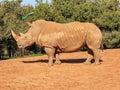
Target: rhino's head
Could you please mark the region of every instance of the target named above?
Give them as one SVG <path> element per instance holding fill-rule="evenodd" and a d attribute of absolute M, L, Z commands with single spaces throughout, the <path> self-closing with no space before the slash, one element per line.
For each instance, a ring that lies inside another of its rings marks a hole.
<path fill-rule="evenodd" d="M 27 23 L 30 27 L 27 33 L 24 34 L 20 33 L 20 36 L 16 35 L 12 30 L 11 32 L 13 37 L 16 41 L 19 48 L 24 48 L 31 45 L 37 41 L 37 37 L 39 34 L 41 29 L 41 25 L 42 27 L 43 25 L 45 21 L 46 20 L 37 20 L 37 21 L 30 23 L 29 22 Z"/>
<path fill-rule="evenodd" d="M 29 46 L 33 44 L 34 42 L 32 39 L 32 37 L 30 33 L 26 33 L 24 34 L 20 33 L 20 36 L 17 35 L 11 30 L 12 35 L 15 40 L 16 41 L 19 48 L 24 48 Z"/>

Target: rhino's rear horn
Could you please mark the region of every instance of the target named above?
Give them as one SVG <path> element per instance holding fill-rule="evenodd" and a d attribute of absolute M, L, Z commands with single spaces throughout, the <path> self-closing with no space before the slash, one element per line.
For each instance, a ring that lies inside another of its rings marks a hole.
<path fill-rule="evenodd" d="M 15 40 L 17 41 L 20 36 L 16 35 L 12 29 L 11 31 L 12 35 Z"/>
<path fill-rule="evenodd" d="M 26 23 L 30 26 L 31 26 L 33 25 L 29 22 Z"/>
<path fill-rule="evenodd" d="M 24 34 L 20 32 L 20 36 L 23 36 Z"/>

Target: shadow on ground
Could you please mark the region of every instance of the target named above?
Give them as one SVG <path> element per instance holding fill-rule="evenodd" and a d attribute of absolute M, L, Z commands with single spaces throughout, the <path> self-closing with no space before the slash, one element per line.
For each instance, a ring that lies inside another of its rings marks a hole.
<path fill-rule="evenodd" d="M 86 60 L 86 58 L 81 58 L 83 59 L 65 59 L 59 60 L 63 63 L 73 63 L 71 64 L 80 63 L 84 63 Z M 39 60 L 29 61 L 21 61 L 24 63 L 40 63 L 38 62 L 43 63 L 47 63 L 48 61 L 48 59 L 41 59 L 43 60 Z M 91 63 L 94 63 L 95 61 L 96 60 L 92 60 Z M 101 59 L 100 62 L 103 62 Z M 55 60 L 54 61 L 55 63 Z"/>
<path fill-rule="evenodd" d="M 82 63 L 86 61 L 86 59 L 82 58 L 84 59 L 65 59 L 59 60 L 63 63 L 74 63 L 72 64 L 77 63 Z M 40 62 L 41 63 L 47 63 L 49 61 L 46 59 L 42 60 L 38 60 L 32 61 L 21 61 L 24 63 L 36 63 Z M 55 60 L 54 61 L 55 63 Z"/>

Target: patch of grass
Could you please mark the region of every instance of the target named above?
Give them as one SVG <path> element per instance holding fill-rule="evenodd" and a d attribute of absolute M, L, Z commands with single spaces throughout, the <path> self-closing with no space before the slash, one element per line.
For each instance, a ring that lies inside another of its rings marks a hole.
<path fill-rule="evenodd" d="M 32 55 L 27 55 L 14 57 L 8 59 L 8 60 L 11 59 L 23 58 L 34 57 L 39 56 L 43 56 L 45 54 L 30 54 Z"/>
<path fill-rule="evenodd" d="M 43 56 L 45 54 L 32 54 L 30 55 L 26 55 L 23 57 L 32 57 L 39 56 Z"/>

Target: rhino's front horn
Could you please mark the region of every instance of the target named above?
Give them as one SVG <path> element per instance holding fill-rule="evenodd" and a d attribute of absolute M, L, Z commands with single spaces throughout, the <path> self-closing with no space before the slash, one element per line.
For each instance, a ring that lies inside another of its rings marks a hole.
<path fill-rule="evenodd" d="M 17 41 L 20 36 L 16 35 L 12 29 L 11 31 L 12 35 L 15 40 Z"/>
<path fill-rule="evenodd" d="M 31 26 L 33 25 L 29 22 L 26 23 L 30 26 Z"/>

